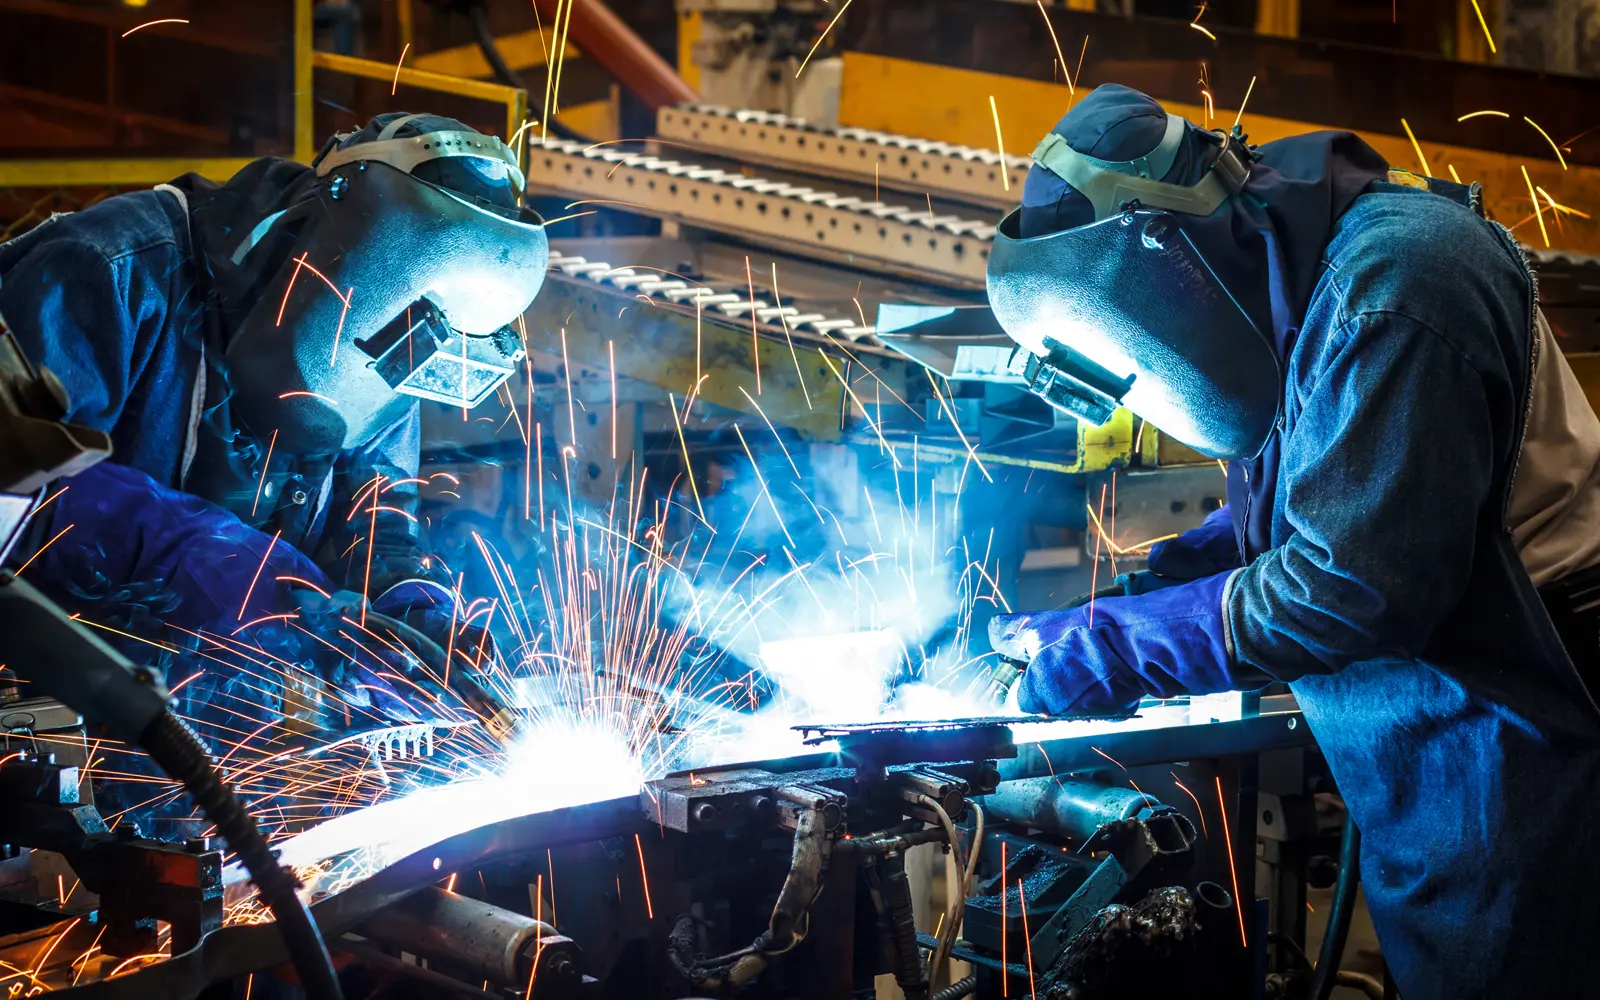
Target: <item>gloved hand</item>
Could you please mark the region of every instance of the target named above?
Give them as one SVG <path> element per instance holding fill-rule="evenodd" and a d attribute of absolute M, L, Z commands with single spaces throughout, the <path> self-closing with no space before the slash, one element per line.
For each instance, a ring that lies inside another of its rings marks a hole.
<path fill-rule="evenodd" d="M 1241 560 L 1238 539 L 1233 525 L 1230 506 L 1224 505 L 1206 516 L 1200 525 L 1172 539 L 1154 544 L 1151 548 L 1147 562 L 1148 570 L 1160 577 L 1182 581 L 1194 580 L 1241 567 Z"/>
<path fill-rule="evenodd" d="M 234 515 L 202 499 L 162 486 L 138 470 L 106 461 L 64 482 L 66 489 L 39 513 L 35 534 L 56 539 L 39 551 L 24 575 L 64 607 L 148 640 L 135 643 L 113 633 L 106 636 L 137 662 L 148 662 L 157 646 L 204 652 L 202 675 L 180 688 L 179 711 L 235 734 L 303 709 L 309 694 L 293 691 L 296 667 L 316 676 L 332 691 L 319 712 L 330 724 L 417 721 L 433 716 L 425 699 L 404 696 L 380 674 L 382 664 L 344 657 L 338 635 L 343 608 L 316 592 L 333 590 L 323 571 L 293 546 L 248 527 Z M 25 559 L 38 544 L 17 553 Z"/>
<path fill-rule="evenodd" d="M 1222 601 L 1230 574 L 1220 574 L 1136 596 L 1104 598 L 1088 605 L 1056 611 L 996 616 L 989 624 L 991 646 L 1002 656 L 1029 664 L 1016 686 L 1019 707 L 1026 712 L 1070 716 L 1130 715 L 1142 696 L 1166 697 L 1252 688 L 1269 679 L 1255 671 L 1234 665 L 1227 643 Z"/>

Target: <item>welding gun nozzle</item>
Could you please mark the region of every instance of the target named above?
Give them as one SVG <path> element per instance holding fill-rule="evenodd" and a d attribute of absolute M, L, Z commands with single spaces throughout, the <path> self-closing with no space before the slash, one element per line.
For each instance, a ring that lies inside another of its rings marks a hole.
<path fill-rule="evenodd" d="M 989 698 L 995 704 L 1000 704 L 1005 701 L 1010 691 L 1022 674 L 1025 665 L 1013 660 L 1002 659 L 991 673 L 991 684 L 989 690 Z"/>

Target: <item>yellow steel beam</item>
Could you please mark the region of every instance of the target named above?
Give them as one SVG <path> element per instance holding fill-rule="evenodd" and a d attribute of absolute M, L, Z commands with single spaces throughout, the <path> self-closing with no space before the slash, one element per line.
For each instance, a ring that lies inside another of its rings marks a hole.
<path fill-rule="evenodd" d="M 476 44 L 458 46 L 413 56 L 410 61 L 411 65 L 419 70 L 466 78 L 484 78 L 492 76 L 493 72 Z M 540 28 L 496 37 L 496 43 L 509 68 L 519 70 L 546 65 L 549 42 Z M 564 58 L 571 59 L 580 57 L 580 53 L 572 46 L 566 45 Z"/>
<path fill-rule="evenodd" d="M 248 158 L 121 158 L 117 159 L 61 159 L 0 161 L 0 188 L 21 187 L 132 186 L 153 185 L 169 181 L 191 171 L 215 181 L 225 181 L 254 159 Z"/>
<path fill-rule="evenodd" d="M 677 72 L 692 89 L 698 92 L 701 90 L 701 70 L 693 55 L 693 48 L 702 36 L 703 28 L 703 16 L 701 10 L 681 11 L 678 18 Z"/>
<path fill-rule="evenodd" d="M 514 134 L 526 117 L 526 90 L 411 68 L 400 67 L 397 72 L 395 65 L 319 51 L 314 53 L 312 63 L 317 68 L 367 78 L 387 81 L 396 80 L 401 84 L 501 104 L 507 108 L 506 139 Z"/>
<path fill-rule="evenodd" d="M 994 97 L 1008 148 L 1026 151 L 1057 122 L 1070 103 L 1065 85 L 846 51 L 839 109 L 840 124 L 993 149 L 996 131 L 988 97 Z M 1544 245 L 1522 169 L 1525 165 L 1533 186 L 1544 188 L 1560 204 L 1600 217 L 1600 168 L 1572 164 L 1566 171 L 1554 160 L 1531 159 L 1443 144 L 1434 136 L 1417 136 L 1432 173 L 1449 179 L 1453 172 L 1464 182 L 1481 181 L 1490 215 L 1513 229 L 1524 244 Z M 1566 214 L 1553 221 L 1550 206 L 1542 204 L 1551 247 L 1600 254 L 1600 224 Z M 1242 123 L 1253 142 L 1260 143 L 1325 127 L 1319 125 L 1246 113 Z M 1396 118 L 1396 134 L 1360 133 L 1392 165 L 1418 170 L 1423 168 Z M 1163 99 L 1167 110 L 1206 124 L 1203 106 Z M 1222 129 L 1233 124 L 1236 110 L 1217 108 L 1209 124 Z"/>
<path fill-rule="evenodd" d="M 1258 0 L 1256 23 L 1257 34 L 1291 38 L 1298 37 L 1300 22 L 1300 0 Z"/>
<path fill-rule="evenodd" d="M 310 163 L 317 150 L 317 138 L 314 133 L 313 94 L 313 21 L 312 0 L 295 0 L 293 41 L 294 63 L 294 133 L 293 158 L 300 163 Z"/>

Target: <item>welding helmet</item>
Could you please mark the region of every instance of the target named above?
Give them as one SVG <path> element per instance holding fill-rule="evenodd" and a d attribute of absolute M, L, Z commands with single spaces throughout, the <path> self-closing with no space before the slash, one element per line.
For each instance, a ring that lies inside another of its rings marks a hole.
<path fill-rule="evenodd" d="M 999 323 L 1020 348 L 1015 362 L 1034 394 L 1090 423 L 1102 424 L 1122 404 L 1178 440 L 1214 458 L 1245 459 L 1260 453 L 1276 423 L 1282 384 L 1276 351 L 1239 290 L 1223 278 L 1227 241 L 1200 236 L 1250 179 L 1253 156 L 1240 135 L 1202 130 L 1134 91 L 1107 84 L 1087 97 L 1036 148 L 1022 206 L 1002 219 L 988 260 L 988 299 Z"/>
<path fill-rule="evenodd" d="M 332 137 L 315 162 L 314 195 L 262 221 L 233 255 L 235 265 L 244 265 L 256 244 L 273 239 L 279 249 L 262 257 L 277 272 L 262 282 L 263 293 L 228 341 L 226 359 L 234 413 L 257 437 L 277 432 L 279 446 L 299 453 L 327 455 L 362 446 L 400 417 L 416 397 L 471 409 L 487 398 L 515 371 L 524 354 L 522 339 L 510 325 L 529 306 L 543 283 L 549 252 L 541 218 L 519 205 L 524 178 L 514 153 L 499 139 L 436 116 L 392 115 L 377 118 L 361 131 Z"/>

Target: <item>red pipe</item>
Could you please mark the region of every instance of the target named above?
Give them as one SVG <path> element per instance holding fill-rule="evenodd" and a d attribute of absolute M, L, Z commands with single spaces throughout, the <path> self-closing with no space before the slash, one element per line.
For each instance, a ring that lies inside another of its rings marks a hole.
<path fill-rule="evenodd" d="M 598 0 L 570 0 L 571 5 L 568 38 L 579 50 L 602 66 L 653 110 L 666 106 L 700 101 L 700 95 L 636 33 L 612 11 Z M 568 6 L 560 0 L 534 0 L 541 17 L 554 18 L 558 8 Z"/>

